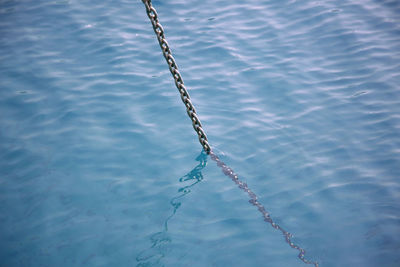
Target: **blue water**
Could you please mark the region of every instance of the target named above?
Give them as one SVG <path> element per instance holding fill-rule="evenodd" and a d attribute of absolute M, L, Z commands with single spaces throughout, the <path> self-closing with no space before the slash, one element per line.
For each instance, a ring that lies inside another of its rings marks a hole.
<path fill-rule="evenodd" d="M 237 187 L 201 149 L 164 60 L 141 1 L 90 1 L 64 0 L 56 1 L 0 0 L 0 266 L 265 266 L 269 267 L 308 266 L 297 258 L 298 251 L 290 247 L 281 233 L 265 222 L 246 194 Z M 400 1 L 222 0 L 184 1 L 180 0 L 154 1 L 166 36 L 215 153 L 247 183 L 276 223 L 292 234 L 294 242 L 306 250 L 306 258 L 318 262 L 320 266 L 400 266 Z"/>

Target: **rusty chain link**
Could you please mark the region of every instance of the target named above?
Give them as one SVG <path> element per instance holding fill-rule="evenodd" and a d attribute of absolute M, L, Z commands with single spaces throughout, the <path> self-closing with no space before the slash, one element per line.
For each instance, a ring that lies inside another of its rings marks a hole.
<path fill-rule="evenodd" d="M 175 81 L 175 84 L 180 94 L 182 102 L 185 104 L 188 116 L 189 116 L 192 122 L 193 127 L 196 132 L 198 136 L 199 141 L 208 155 L 211 150 L 207 137 L 203 129 L 200 121 L 196 113 L 196 111 L 192 103 L 188 92 L 185 86 L 177 65 L 165 37 L 163 28 L 159 22 L 157 13 L 155 9 L 152 5 L 150 0 L 142 0 L 146 8 L 146 12 L 152 24 L 153 28 L 158 40 L 160 47 L 169 67 L 169 69 Z"/>

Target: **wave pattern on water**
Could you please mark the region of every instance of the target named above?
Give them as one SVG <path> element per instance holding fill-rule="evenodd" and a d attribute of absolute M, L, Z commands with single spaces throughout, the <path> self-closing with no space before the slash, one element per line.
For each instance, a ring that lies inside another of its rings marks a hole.
<path fill-rule="evenodd" d="M 307 257 L 324 266 L 399 266 L 400 226 L 400 49 L 400 1 L 350 0 L 336 1 L 252 0 L 154 1 L 174 55 L 210 142 L 221 159 L 243 177 L 262 203 L 268 204 L 268 212 L 278 225 L 296 234 L 291 240 L 307 249 Z M 171 211 L 170 199 L 182 185 L 175 179 L 191 168 L 199 146 L 148 21 L 141 1 L 121 0 L 109 2 L 67 0 L 9 1 L 0 1 L 0 240 L 0 256 L 5 266 L 126 266 L 136 261 L 137 255 L 149 248 L 149 237 L 158 231 Z M 303 266 L 280 233 L 260 220 L 258 212 L 216 166 L 210 164 L 201 171 L 204 178 L 190 194 L 169 223 L 168 233 L 171 238 L 162 261 L 165 266 L 262 266 Z"/>

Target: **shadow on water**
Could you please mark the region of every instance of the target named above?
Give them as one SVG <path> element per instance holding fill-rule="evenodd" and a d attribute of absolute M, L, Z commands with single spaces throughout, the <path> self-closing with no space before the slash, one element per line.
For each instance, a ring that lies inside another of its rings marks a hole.
<path fill-rule="evenodd" d="M 138 262 L 137 267 L 154 266 L 163 266 L 160 261 L 165 257 L 167 250 L 167 245 L 172 241 L 168 234 L 168 223 L 170 219 L 174 216 L 181 205 L 181 200 L 183 197 L 191 192 L 191 188 L 203 180 L 203 176 L 201 172 L 207 163 L 207 158 L 208 156 L 203 150 L 196 159 L 200 163 L 191 170 L 191 171 L 179 179 L 179 182 L 184 183 L 184 185 L 178 189 L 178 194 L 172 198 L 171 197 L 170 203 L 173 209 L 170 215 L 166 218 L 164 222 L 162 231 L 155 233 L 150 236 L 151 245 L 150 248 L 144 250 L 139 253 L 136 258 L 137 262 Z"/>

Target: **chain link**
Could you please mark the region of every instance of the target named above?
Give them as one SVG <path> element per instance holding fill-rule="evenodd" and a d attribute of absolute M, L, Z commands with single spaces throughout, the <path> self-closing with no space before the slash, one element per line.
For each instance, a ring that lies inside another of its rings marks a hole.
<path fill-rule="evenodd" d="M 186 107 L 187 113 L 191 120 L 193 127 L 197 134 L 200 142 L 203 147 L 205 152 L 211 156 L 211 159 L 215 161 L 225 175 L 231 178 L 238 186 L 241 189 L 247 193 L 249 197 L 249 203 L 256 207 L 263 216 L 265 222 L 269 223 L 274 228 L 281 232 L 289 246 L 299 251 L 298 258 L 305 263 L 313 265 L 317 267 L 319 266 L 318 262 L 305 259 L 305 250 L 292 241 L 292 234 L 283 229 L 280 225 L 273 221 L 268 212 L 260 202 L 259 202 L 255 193 L 249 189 L 248 185 L 240 180 L 237 174 L 214 154 L 209 145 L 207 138 L 185 86 L 182 78 L 178 70 L 178 68 L 165 37 L 163 28 L 158 20 L 158 15 L 150 0 L 142 0 L 146 8 L 147 14 L 152 24 L 155 33 L 164 56 L 169 66 L 169 69 L 175 81 L 175 84 L 181 96 L 182 101 Z"/>
<path fill-rule="evenodd" d="M 292 240 L 293 235 L 285 230 L 278 224 L 274 222 L 269 213 L 265 208 L 259 201 L 255 193 L 248 187 L 247 183 L 241 181 L 236 173 L 228 166 L 212 151 L 208 154 L 210 154 L 211 159 L 215 161 L 218 167 L 220 167 L 222 171 L 226 176 L 230 177 L 233 182 L 238 185 L 239 188 L 248 194 L 249 198 L 249 203 L 256 207 L 263 217 L 265 222 L 269 223 L 271 226 L 282 233 L 284 237 L 286 242 L 288 243 L 290 247 L 299 251 L 298 258 L 306 264 L 314 265 L 314 267 L 319 267 L 319 263 L 315 261 L 309 260 L 305 258 L 305 249 L 301 248 L 299 245 L 295 244 Z"/>
<path fill-rule="evenodd" d="M 174 79 L 176 87 L 179 91 L 181 98 L 182 102 L 185 104 L 188 116 L 189 116 L 192 122 L 192 125 L 198 136 L 199 141 L 206 153 L 209 154 L 211 150 L 207 137 L 202 127 L 202 125 L 196 113 L 196 111 L 192 103 L 188 92 L 185 86 L 177 65 L 165 37 L 163 28 L 159 22 L 157 13 L 155 9 L 152 5 L 150 0 L 142 0 L 146 8 L 146 12 L 152 24 L 154 31 L 157 36 L 158 41 L 164 57 L 166 60 L 170 71 Z"/>

